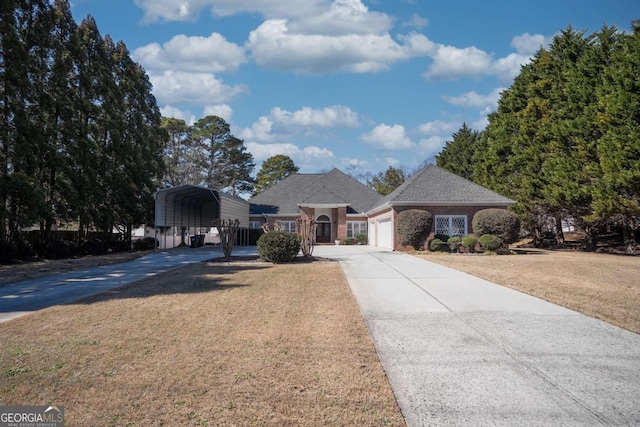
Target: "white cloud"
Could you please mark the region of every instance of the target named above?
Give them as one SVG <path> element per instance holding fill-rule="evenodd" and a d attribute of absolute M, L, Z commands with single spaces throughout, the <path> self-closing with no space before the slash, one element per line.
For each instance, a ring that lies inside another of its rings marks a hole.
<path fill-rule="evenodd" d="M 448 134 L 453 132 L 460 127 L 460 123 L 456 121 L 457 122 L 447 122 L 439 120 L 434 121 L 422 124 L 418 127 L 418 131 L 423 134 L 428 135 L 433 135 Z"/>
<path fill-rule="evenodd" d="M 160 109 L 161 115 L 164 117 L 180 119 L 184 120 L 187 125 L 192 125 L 196 120 L 195 116 L 189 111 L 182 110 L 178 108 L 174 107 L 170 105 L 166 105 Z"/>
<path fill-rule="evenodd" d="M 355 128 L 359 126 L 359 119 L 358 114 L 347 107 L 338 105 L 327 107 L 320 109 L 314 109 L 305 106 L 299 110 L 292 112 L 277 107 L 272 110 L 270 116 L 275 123 L 282 127 L 309 127 L 332 128 Z"/>
<path fill-rule="evenodd" d="M 255 142 L 247 142 L 246 145 L 248 151 L 252 153 L 257 162 L 265 160 L 277 154 L 282 154 L 291 157 L 294 163 L 308 163 L 319 159 L 324 160 L 333 159 L 336 155 L 329 149 L 316 146 L 309 146 L 302 148 L 290 143 L 280 143 L 262 144 Z"/>
<path fill-rule="evenodd" d="M 228 41 L 221 35 L 213 32 L 209 37 L 203 37 L 179 35 L 175 36 L 163 44 L 153 43 L 137 48 L 133 53 L 133 58 L 147 69 L 160 70 L 177 70 L 214 73 L 234 71 L 242 64 L 247 61 L 244 48 Z"/>
<path fill-rule="evenodd" d="M 388 15 L 378 12 L 370 12 L 368 8 L 363 4 L 361 0 L 335 0 L 331 5 L 328 10 L 323 13 L 290 22 L 289 30 L 296 33 L 304 34 L 327 35 L 333 36 L 359 34 L 378 34 L 387 31 L 392 28 L 393 24 L 391 19 Z"/>
<path fill-rule="evenodd" d="M 223 118 L 227 123 L 231 123 L 233 114 L 233 109 L 229 105 L 225 104 L 218 105 L 208 105 L 204 106 L 203 113 L 203 117 L 210 116 L 217 116 Z"/>
<path fill-rule="evenodd" d="M 504 84 L 512 81 L 520 72 L 522 66 L 530 62 L 531 57 L 514 53 L 499 59 L 493 63 L 488 73 L 497 76 L 500 82 Z"/>
<path fill-rule="evenodd" d="M 516 36 L 512 39 L 511 46 L 515 48 L 518 54 L 526 56 L 531 56 L 537 52 L 541 47 L 547 47 L 551 43 L 553 36 L 550 37 L 539 34 L 532 35 L 527 32 L 519 36 Z"/>
<path fill-rule="evenodd" d="M 346 106 L 335 105 L 319 109 L 314 109 L 305 106 L 298 110 L 291 112 L 278 107 L 273 108 L 268 116 L 262 116 L 248 128 L 242 129 L 239 136 L 246 140 L 252 140 L 260 142 L 272 142 L 276 140 L 285 138 L 302 130 L 323 129 L 357 128 L 359 124 L 359 115 Z"/>
<path fill-rule="evenodd" d="M 386 71 L 392 63 L 408 59 L 414 56 L 423 55 L 428 41 L 425 36 L 413 35 L 400 38 L 401 45 L 387 33 L 377 34 L 349 34 L 334 36 L 311 34 L 297 34 L 290 31 L 289 24 L 286 20 L 267 20 L 249 34 L 249 40 L 246 45 L 251 51 L 255 61 L 264 68 L 287 70 L 303 73 L 314 74 L 332 72 L 349 72 L 360 73 Z"/>
<path fill-rule="evenodd" d="M 458 96 L 449 97 L 445 96 L 443 98 L 447 103 L 458 106 L 469 108 L 475 108 L 484 109 L 489 108 L 493 110 L 497 107 L 497 103 L 501 96 L 501 92 L 506 89 L 499 87 L 489 93 L 484 95 L 480 94 L 475 91 L 464 93 Z"/>
<path fill-rule="evenodd" d="M 153 88 L 153 93 L 160 103 L 174 104 L 185 103 L 194 103 L 209 104 L 212 102 L 226 103 L 241 94 L 249 92 L 245 85 L 228 86 L 211 74 L 203 73 L 190 73 L 178 71 L 165 71 L 159 75 L 152 72 L 148 72 Z"/>
<path fill-rule="evenodd" d="M 428 80 L 434 80 L 457 79 L 462 77 L 479 75 L 484 74 L 489 70 L 492 64 L 492 59 L 491 55 L 475 47 L 459 48 L 452 46 L 438 45 L 435 53 L 431 55 L 434 61 L 423 75 Z"/>
<path fill-rule="evenodd" d="M 252 124 L 251 128 L 246 128 L 240 131 L 240 138 L 246 140 L 252 140 L 260 142 L 271 142 L 276 138 L 272 133 L 273 122 L 269 117 L 263 116 L 258 119 L 258 121 Z"/>
<path fill-rule="evenodd" d="M 361 136 L 362 140 L 369 145 L 375 148 L 387 150 L 400 150 L 412 148 L 414 144 L 412 142 L 406 135 L 405 128 L 401 125 L 397 125 L 389 126 L 385 124 L 380 124 L 373 129 L 368 133 Z"/>
<path fill-rule="evenodd" d="M 179 0 L 134 0 L 137 6 L 144 10 L 143 22 L 153 22 L 158 20 L 175 21 L 186 21 L 194 19 L 205 2 L 196 0 L 195 1 Z"/>
<path fill-rule="evenodd" d="M 242 13 L 258 14 L 266 18 L 300 18 L 310 16 L 317 16 L 331 8 L 332 1 L 328 0 L 255 0 L 249 1 L 227 0 L 134 0 L 137 6 L 144 10 L 144 22 L 164 21 L 185 21 L 194 20 L 203 9 L 209 9 L 213 16 L 227 16 Z"/>
<path fill-rule="evenodd" d="M 424 73 L 423 77 L 427 80 L 436 80 L 455 79 L 472 76 L 495 75 L 501 83 L 508 83 L 519 74 L 521 66 L 526 64 L 531 60 L 531 56 L 542 46 L 547 46 L 553 38 L 537 34 L 533 35 L 525 33 L 512 39 L 511 46 L 516 49 L 516 53 L 512 53 L 504 57 L 496 59 L 490 54 L 473 46 L 462 48 L 438 44 L 434 46 L 429 54 L 432 58 L 433 62 Z"/>
<path fill-rule="evenodd" d="M 368 161 L 359 159 L 351 158 L 343 158 L 342 161 L 343 165 L 347 167 L 356 168 L 360 168 L 368 164 Z"/>
<path fill-rule="evenodd" d="M 385 157 L 384 161 L 388 166 L 392 166 L 394 167 L 398 165 L 399 164 L 399 160 L 396 159 L 391 157 Z"/>
<path fill-rule="evenodd" d="M 446 143 L 446 139 L 440 136 L 431 136 L 431 137 L 421 140 L 418 145 L 425 158 L 430 158 L 434 156 L 439 153 Z"/>
<path fill-rule="evenodd" d="M 410 19 L 402 24 L 403 27 L 413 27 L 417 29 L 421 29 L 426 28 L 429 22 L 428 19 L 424 18 L 419 15 L 414 13 Z"/>

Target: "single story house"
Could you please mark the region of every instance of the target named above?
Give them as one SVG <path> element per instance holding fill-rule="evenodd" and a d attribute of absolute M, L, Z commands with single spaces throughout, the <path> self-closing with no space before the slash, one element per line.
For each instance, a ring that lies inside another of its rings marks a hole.
<path fill-rule="evenodd" d="M 381 198 L 367 211 L 369 245 L 392 249 L 400 249 L 395 233 L 397 215 L 404 210 L 413 209 L 427 210 L 433 217 L 432 234 L 438 234 L 463 236 L 472 232 L 471 221 L 476 212 L 489 208 L 499 208 L 506 209 L 517 202 L 434 165 L 428 165 L 413 175 L 393 192 Z"/>
<path fill-rule="evenodd" d="M 367 232 L 367 217 L 365 213 L 380 199 L 380 194 L 336 168 L 325 174 L 297 174 L 291 175 L 272 187 L 249 199 L 250 207 L 249 228 L 260 228 L 266 224 L 273 230 L 278 221 L 282 230 L 296 232 L 296 220 L 306 217 L 314 219 L 317 225 L 315 241 L 319 243 L 333 243 L 336 239 L 353 238 L 357 234 Z"/>
<path fill-rule="evenodd" d="M 488 208 L 506 208 L 516 202 L 434 165 L 427 165 L 390 194 L 383 196 L 338 169 L 334 169 L 325 174 L 294 174 L 249 200 L 250 205 L 249 228 L 260 228 L 266 223 L 272 230 L 277 221 L 285 231 L 296 231 L 296 220 L 304 217 L 316 219 L 316 243 L 331 243 L 339 239 L 352 238 L 361 233 L 368 234 L 369 245 L 392 249 L 400 249 L 395 236 L 397 214 L 406 209 L 425 209 L 435 217 L 431 234 L 464 235 L 469 233 L 472 218 L 477 211 Z"/>

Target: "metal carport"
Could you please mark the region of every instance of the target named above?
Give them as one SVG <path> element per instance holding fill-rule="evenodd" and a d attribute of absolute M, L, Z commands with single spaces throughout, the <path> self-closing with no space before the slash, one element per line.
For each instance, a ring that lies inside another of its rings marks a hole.
<path fill-rule="evenodd" d="M 240 231 L 237 244 L 242 245 L 246 237 L 248 241 L 249 211 L 249 204 L 246 200 L 226 194 L 217 190 L 191 185 L 182 185 L 157 191 L 155 195 L 155 238 L 159 240 L 161 247 L 167 248 L 167 239 L 168 231 L 172 226 L 180 230 L 185 226 L 187 235 L 192 234 L 201 234 L 202 228 L 211 229 L 216 219 L 238 219 L 240 223 Z M 159 228 L 163 235 L 164 241 L 158 239 L 158 232 Z M 175 245 L 175 233 L 171 245 Z"/>

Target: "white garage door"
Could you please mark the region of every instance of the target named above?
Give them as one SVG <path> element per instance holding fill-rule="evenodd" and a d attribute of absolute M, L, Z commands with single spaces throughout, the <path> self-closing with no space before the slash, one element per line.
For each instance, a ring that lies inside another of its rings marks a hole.
<path fill-rule="evenodd" d="M 386 219 L 378 222 L 378 228 L 377 232 L 378 242 L 378 247 L 390 249 L 393 249 L 393 230 L 392 223 L 391 219 Z"/>

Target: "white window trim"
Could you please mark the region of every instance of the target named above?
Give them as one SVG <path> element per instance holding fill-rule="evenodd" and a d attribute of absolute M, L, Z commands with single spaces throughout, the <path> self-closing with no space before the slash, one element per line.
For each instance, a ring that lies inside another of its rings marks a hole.
<path fill-rule="evenodd" d="M 453 233 L 453 218 L 464 218 L 464 232 L 461 236 L 468 235 L 468 219 L 467 215 L 436 215 L 434 221 L 434 228 L 435 234 L 445 234 L 451 237 L 455 235 L 460 235 Z M 437 227 L 439 218 L 448 218 L 448 229 L 446 233 L 442 233 Z"/>
<path fill-rule="evenodd" d="M 365 220 L 358 221 L 347 221 L 347 238 L 354 238 L 358 234 L 368 234 L 368 222 Z M 357 227 L 357 231 L 355 230 Z"/>
<path fill-rule="evenodd" d="M 280 224 L 281 230 L 288 232 L 295 233 L 297 232 L 297 221 L 290 221 L 283 220 L 281 221 L 276 221 Z"/>

